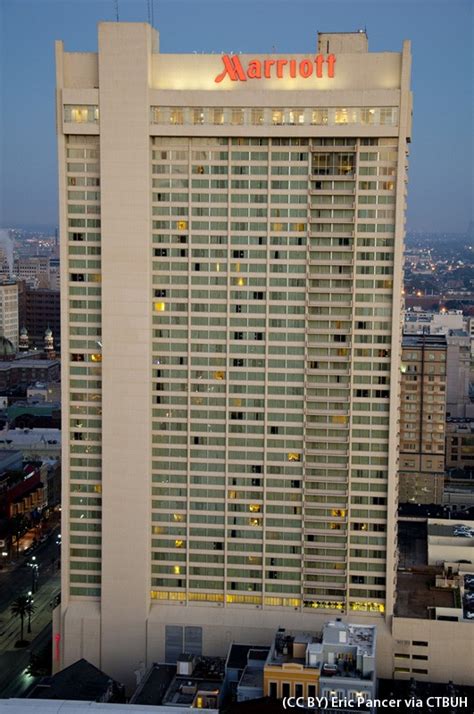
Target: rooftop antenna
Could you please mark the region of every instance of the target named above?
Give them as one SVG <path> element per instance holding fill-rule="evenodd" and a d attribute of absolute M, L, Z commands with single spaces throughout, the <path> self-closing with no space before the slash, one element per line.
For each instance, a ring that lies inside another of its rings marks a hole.
<path fill-rule="evenodd" d="M 119 9 L 118 0 L 115 0 L 115 7 L 116 21 L 119 22 Z"/>
<path fill-rule="evenodd" d="M 147 9 L 148 19 L 148 23 L 151 24 L 151 13 L 150 0 L 147 0 Z"/>
<path fill-rule="evenodd" d="M 153 28 L 154 26 L 154 0 L 151 0 L 151 24 Z"/>

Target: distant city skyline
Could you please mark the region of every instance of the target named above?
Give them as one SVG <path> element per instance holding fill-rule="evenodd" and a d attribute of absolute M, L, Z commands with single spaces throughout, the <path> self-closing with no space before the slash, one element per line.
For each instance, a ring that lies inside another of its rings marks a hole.
<path fill-rule="evenodd" d="M 403 39 L 412 40 L 414 109 L 413 142 L 411 146 L 407 229 L 414 231 L 465 233 L 472 218 L 473 166 L 473 92 L 469 74 L 473 59 L 473 7 L 470 0 L 393 0 L 351 2 L 322 0 L 316 3 L 302 0 L 240 2 L 237 13 L 235 3 L 226 0 L 198 2 L 161 0 L 153 4 L 154 25 L 162 35 L 161 51 L 168 53 L 239 51 L 246 52 L 305 53 L 316 49 L 316 31 L 351 31 L 366 27 L 371 51 L 400 51 Z M 115 0 L 2 0 L 0 7 L 1 56 L 0 97 L 4 110 L 0 120 L 2 128 L 0 218 L 1 226 L 57 226 L 57 186 L 54 87 L 54 39 L 63 38 L 66 51 L 96 51 L 96 22 L 115 19 Z M 120 21 L 147 22 L 151 0 L 118 0 Z"/>

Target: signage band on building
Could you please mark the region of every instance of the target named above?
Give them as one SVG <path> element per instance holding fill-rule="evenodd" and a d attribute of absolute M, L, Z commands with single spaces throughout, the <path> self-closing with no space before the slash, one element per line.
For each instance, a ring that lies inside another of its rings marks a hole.
<path fill-rule="evenodd" d="M 283 58 L 279 59 L 268 59 L 262 60 L 254 59 L 249 62 L 245 70 L 238 55 L 222 55 L 224 70 L 214 78 L 215 83 L 220 83 L 227 77 L 232 81 L 247 81 L 247 79 L 275 78 L 280 79 L 287 77 L 292 78 L 300 77 L 306 79 L 314 75 L 318 78 L 323 78 L 325 64 L 327 64 L 327 78 L 334 78 L 334 74 L 336 58 L 334 54 L 329 54 L 326 59 L 323 54 L 319 54 L 313 59 L 305 58 L 301 60 Z"/>

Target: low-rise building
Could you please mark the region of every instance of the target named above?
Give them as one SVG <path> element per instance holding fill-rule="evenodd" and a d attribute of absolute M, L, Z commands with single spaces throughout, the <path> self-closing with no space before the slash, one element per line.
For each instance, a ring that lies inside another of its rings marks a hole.
<path fill-rule="evenodd" d="M 13 428 L 0 431 L 0 449 L 7 451 L 17 451 L 21 452 L 23 459 L 37 460 L 52 459 L 59 459 L 61 454 L 61 430 L 57 428 Z"/>
<path fill-rule="evenodd" d="M 177 714 L 185 713 L 191 709 L 197 709 L 208 714 L 216 714 L 222 704 L 225 693 L 225 662 L 224 658 L 199 657 L 191 654 L 183 653 L 178 658 L 176 665 L 170 665 L 154 664 L 141 679 L 138 671 L 140 682 L 129 703 L 138 705 L 143 704 L 154 705 L 158 711 L 170 710 Z"/>
<path fill-rule="evenodd" d="M 25 393 L 29 384 L 37 380 L 43 382 L 49 382 L 58 381 L 60 376 L 60 364 L 59 360 L 53 359 L 52 360 L 27 357 L 19 359 L 15 359 L 13 354 L 8 361 L 0 361 L 0 393 L 4 393 L 13 388 L 20 386 L 24 387 Z"/>
<path fill-rule="evenodd" d="M 309 698 L 318 696 L 327 697 L 328 701 L 352 702 L 347 706 L 347 711 L 358 711 L 357 703 L 366 712 L 373 709 L 362 706 L 361 702 L 374 700 L 376 689 L 375 656 L 376 642 L 376 626 L 369 626 L 348 624 L 339 619 L 325 624 L 320 634 L 301 633 L 289 634 L 283 629 L 278 630 L 264 668 L 264 691 L 265 695 L 280 699 L 291 696 Z M 337 706 L 333 708 L 340 712 L 346 711 L 345 707 Z"/>
<path fill-rule="evenodd" d="M 40 382 L 36 381 L 27 388 L 27 398 L 28 400 L 32 399 L 41 400 L 45 402 L 61 402 L 61 382 Z"/>
<path fill-rule="evenodd" d="M 474 418 L 448 418 L 446 426 L 446 467 L 460 469 L 474 469 Z"/>
<path fill-rule="evenodd" d="M 226 681 L 232 698 L 238 701 L 245 701 L 249 699 L 255 699 L 263 697 L 263 671 L 270 647 L 232 643 L 230 647 L 225 666 L 226 674 Z"/>
<path fill-rule="evenodd" d="M 123 686 L 108 675 L 84 659 L 81 659 L 51 677 L 46 677 L 39 681 L 27 695 L 29 699 L 83 701 L 93 701 L 106 703 L 113 702 L 125 702 Z M 38 705 L 38 711 L 43 709 Z"/>
<path fill-rule="evenodd" d="M 461 561 L 474 565 L 474 523 L 471 521 L 464 521 L 460 519 L 428 519 L 427 539 L 428 549 L 428 565 L 441 565 L 444 563 L 458 563 Z"/>

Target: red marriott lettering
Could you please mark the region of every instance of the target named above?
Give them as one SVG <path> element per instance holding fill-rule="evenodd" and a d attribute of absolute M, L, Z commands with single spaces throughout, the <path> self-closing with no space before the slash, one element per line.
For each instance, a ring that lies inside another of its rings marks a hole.
<path fill-rule="evenodd" d="M 314 75 L 317 79 L 326 76 L 333 79 L 336 59 L 335 54 L 330 54 L 326 57 L 320 53 L 313 59 L 268 59 L 262 60 L 254 59 L 249 62 L 245 70 L 238 55 L 222 55 L 224 67 L 223 71 L 215 77 L 215 83 L 220 83 L 227 77 L 232 81 L 245 81 L 249 79 L 274 78 L 281 79 L 286 77 L 295 78 L 299 76 L 306 79 Z"/>

